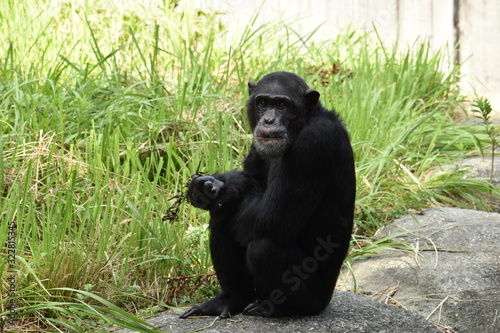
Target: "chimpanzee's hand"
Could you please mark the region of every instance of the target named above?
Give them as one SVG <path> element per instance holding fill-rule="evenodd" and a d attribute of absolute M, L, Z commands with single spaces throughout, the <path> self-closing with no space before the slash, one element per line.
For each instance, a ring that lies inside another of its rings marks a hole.
<path fill-rule="evenodd" d="M 216 201 L 219 197 L 225 184 L 221 181 L 212 176 L 208 176 L 194 175 L 190 181 L 187 195 L 189 200 L 193 206 L 203 209 L 212 209 Z"/>

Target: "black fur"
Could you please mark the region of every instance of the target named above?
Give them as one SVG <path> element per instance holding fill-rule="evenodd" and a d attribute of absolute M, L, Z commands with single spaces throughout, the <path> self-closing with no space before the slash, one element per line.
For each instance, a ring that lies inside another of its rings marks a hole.
<path fill-rule="evenodd" d="M 257 84 L 249 81 L 248 118 L 254 137 L 250 152 L 244 163 L 244 170 L 206 176 L 194 176 L 189 186 L 188 197 L 193 205 L 210 211 L 210 245 L 213 264 L 222 289 L 220 296 L 193 307 L 184 313 L 181 318 L 197 315 L 216 315 L 225 318 L 240 312 L 249 315 L 270 316 L 308 315 L 320 313 L 330 301 L 341 266 L 348 249 L 352 227 L 355 196 L 355 176 L 353 155 L 347 132 L 335 112 L 326 110 L 319 101 L 319 93 L 311 88 L 297 75 L 286 72 L 276 72 L 265 76 Z"/>

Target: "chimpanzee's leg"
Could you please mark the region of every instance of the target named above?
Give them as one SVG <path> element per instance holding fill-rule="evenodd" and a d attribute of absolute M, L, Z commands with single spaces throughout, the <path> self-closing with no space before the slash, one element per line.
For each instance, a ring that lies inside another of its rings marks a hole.
<path fill-rule="evenodd" d="M 252 240 L 247 248 L 247 261 L 250 272 L 253 277 L 257 295 L 257 299 L 246 308 L 243 313 L 248 315 L 267 316 L 275 317 L 300 314 L 302 315 L 319 313 L 329 302 L 328 297 L 321 297 L 329 294 L 328 286 L 322 281 L 319 270 L 319 264 L 315 258 L 309 257 L 297 246 L 281 246 L 268 239 Z"/>
<path fill-rule="evenodd" d="M 219 221 L 211 221 L 210 245 L 212 260 L 222 291 L 220 295 L 203 303 L 193 307 L 181 315 L 180 318 L 185 318 L 196 315 L 215 315 L 226 318 L 241 312 L 247 305 L 255 299 L 254 287 L 252 279 L 245 262 L 246 256 L 246 248 L 241 247 L 233 240 L 228 223 Z"/>

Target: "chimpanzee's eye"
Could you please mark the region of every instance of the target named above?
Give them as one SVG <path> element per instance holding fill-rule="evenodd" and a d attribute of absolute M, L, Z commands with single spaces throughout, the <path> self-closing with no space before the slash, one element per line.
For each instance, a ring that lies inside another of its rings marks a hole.
<path fill-rule="evenodd" d="M 265 107 L 267 106 L 267 102 L 263 99 L 259 99 L 261 100 L 258 100 L 258 106 L 261 107 Z"/>
<path fill-rule="evenodd" d="M 282 101 L 278 104 L 278 107 L 282 109 L 286 108 L 287 105 L 286 102 Z"/>

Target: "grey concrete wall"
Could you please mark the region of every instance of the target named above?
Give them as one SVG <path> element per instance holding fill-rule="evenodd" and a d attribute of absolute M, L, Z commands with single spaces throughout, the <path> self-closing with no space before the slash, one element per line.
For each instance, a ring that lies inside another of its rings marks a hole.
<path fill-rule="evenodd" d="M 466 77 L 463 85 L 465 89 L 471 89 L 470 84 L 480 94 L 490 98 L 495 111 L 500 114 L 500 1 L 496 0 L 459 0 L 459 26 L 460 41 L 459 58 L 463 61 L 462 72 Z"/>

